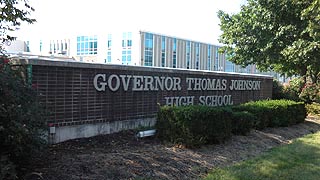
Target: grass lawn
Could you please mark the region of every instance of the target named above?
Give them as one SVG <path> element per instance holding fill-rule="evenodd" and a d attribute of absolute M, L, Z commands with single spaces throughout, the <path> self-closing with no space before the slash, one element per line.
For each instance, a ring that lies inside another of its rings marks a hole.
<path fill-rule="evenodd" d="M 274 148 L 260 157 L 250 160 L 242 162 L 232 166 L 224 168 L 218 168 L 209 173 L 205 179 L 208 180 L 214 179 L 229 180 L 299 180 L 316 180 L 320 179 L 320 132 L 308 135 L 302 138 L 297 139 L 293 141 L 293 143 Z"/>

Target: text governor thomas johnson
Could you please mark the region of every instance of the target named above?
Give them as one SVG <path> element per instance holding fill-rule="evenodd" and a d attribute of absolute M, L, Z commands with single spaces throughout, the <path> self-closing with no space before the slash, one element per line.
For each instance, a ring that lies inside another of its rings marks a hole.
<path fill-rule="evenodd" d="M 188 91 L 207 91 L 218 90 L 223 91 L 227 90 L 228 87 L 230 91 L 252 90 L 257 91 L 261 89 L 261 81 L 247 80 L 231 80 L 229 87 L 228 84 L 229 84 L 227 79 L 221 79 L 199 78 L 187 78 L 183 81 L 180 77 L 160 76 L 152 76 L 130 75 L 122 75 L 112 74 L 108 76 L 105 74 L 96 74 L 93 80 L 93 85 L 97 91 L 105 91 L 109 90 L 113 92 L 117 92 L 120 88 L 127 92 L 129 90 L 134 91 L 178 91 L 182 90 L 182 87 L 186 87 Z M 182 86 L 182 83 L 185 83 L 185 86 Z"/>

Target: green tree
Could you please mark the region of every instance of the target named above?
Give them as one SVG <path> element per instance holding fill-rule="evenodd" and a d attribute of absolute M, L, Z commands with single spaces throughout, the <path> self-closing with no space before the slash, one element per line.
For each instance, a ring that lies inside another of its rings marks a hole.
<path fill-rule="evenodd" d="M 0 0 L 0 7 L 1 11 L 0 18 L 0 49 L 1 53 L 3 51 L 3 47 L 2 47 L 4 43 L 8 43 L 16 38 L 12 36 L 11 37 L 10 32 L 15 31 L 20 27 L 21 23 L 25 22 L 31 24 L 35 22 L 36 20 L 31 18 L 29 14 L 35 9 L 31 7 L 28 1 L 29 0 Z"/>
<path fill-rule="evenodd" d="M 47 115 L 43 107 L 40 103 L 37 93 L 34 89 L 37 88 L 36 85 L 31 86 L 25 79 L 26 66 L 12 66 L 10 60 L 4 56 L 0 56 L 0 146 L 0 179 L 19 179 L 24 174 L 23 170 L 27 167 L 30 162 L 32 155 L 40 151 L 46 144 L 45 139 L 47 132 L 46 120 Z"/>
<path fill-rule="evenodd" d="M 259 69 L 264 71 L 273 70 L 277 72 L 291 76 L 298 75 L 305 78 L 310 77 L 312 82 L 316 82 L 319 77 L 320 67 L 320 30 L 320 10 L 319 8 L 320 0 L 306 0 L 302 1 L 298 0 L 248 0 L 246 5 L 243 5 L 240 12 L 235 14 L 228 14 L 222 11 L 217 12 L 221 22 L 220 27 L 223 32 L 218 41 L 226 45 L 221 49 L 228 54 L 232 62 L 245 66 L 251 64 L 256 64 Z"/>

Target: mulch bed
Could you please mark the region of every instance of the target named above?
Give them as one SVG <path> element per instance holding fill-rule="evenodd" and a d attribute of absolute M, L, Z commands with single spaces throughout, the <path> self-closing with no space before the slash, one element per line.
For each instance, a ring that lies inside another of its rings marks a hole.
<path fill-rule="evenodd" d="M 198 179 L 206 175 L 212 168 L 225 166 L 257 156 L 273 147 L 290 143 L 291 140 L 320 130 L 320 120 L 314 117 L 308 117 L 306 122 L 289 127 L 273 128 L 268 128 L 261 131 L 253 130 L 246 136 L 234 136 L 223 144 L 211 145 L 207 145 L 197 149 L 190 149 L 173 145 L 163 144 L 155 138 L 151 137 L 139 139 L 135 137 L 136 131 L 124 131 L 119 133 L 88 138 L 73 140 L 50 146 L 47 151 L 35 156 L 29 171 L 41 179 L 56 180 L 77 180 L 92 179 L 96 180 L 117 179 Z"/>

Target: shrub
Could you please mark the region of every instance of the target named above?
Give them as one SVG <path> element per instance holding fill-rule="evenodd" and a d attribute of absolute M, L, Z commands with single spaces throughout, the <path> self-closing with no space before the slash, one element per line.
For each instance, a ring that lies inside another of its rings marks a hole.
<path fill-rule="evenodd" d="M 163 140 L 179 144 L 183 144 L 188 147 L 192 147 L 199 146 L 203 144 L 214 143 L 218 143 L 222 142 L 231 136 L 231 114 L 232 112 L 230 108 L 223 107 L 215 108 L 203 106 L 193 106 L 171 107 L 165 106 L 160 108 L 160 110 L 158 113 L 157 121 L 156 125 L 158 137 Z"/>
<path fill-rule="evenodd" d="M 281 83 L 280 84 L 278 80 L 274 79 L 273 82 L 272 95 L 272 99 L 281 99 L 285 98 L 285 94 L 283 92 L 283 85 Z"/>
<path fill-rule="evenodd" d="M 320 103 L 320 84 L 313 83 L 307 82 L 309 83 L 306 83 L 304 87 L 303 87 L 299 96 L 300 99 L 305 102 L 311 104 L 309 103 L 315 102 Z"/>
<path fill-rule="evenodd" d="M 36 94 L 25 82 L 21 75 L 21 68 L 16 68 L 14 71 L 9 64 L 9 60 L 4 57 L 0 58 L 0 142 L 1 146 L 0 151 L 0 164 L 1 170 L 0 179 L 14 179 L 18 177 L 23 167 L 26 167 L 30 159 L 31 155 L 41 148 L 44 143 L 44 141 L 42 137 L 45 131 L 45 116 L 44 111 L 41 110 L 41 107 L 36 98 Z"/>
<path fill-rule="evenodd" d="M 256 117 L 251 120 L 251 124 L 252 128 L 258 129 L 260 130 L 265 128 L 268 127 L 270 119 L 269 118 L 269 109 L 258 106 L 255 105 L 254 102 L 249 102 L 251 103 L 248 103 L 232 107 L 233 111 L 238 112 L 248 112 Z"/>
<path fill-rule="evenodd" d="M 174 143 L 183 144 L 189 147 L 199 146 L 203 144 L 218 143 L 222 142 L 231 136 L 231 133 L 244 135 L 249 132 L 251 128 L 262 129 L 269 127 L 287 126 L 298 123 L 303 122 L 306 116 L 306 110 L 303 102 L 297 102 L 289 100 L 261 100 L 263 101 L 249 102 L 241 105 L 229 107 L 217 107 L 195 106 L 191 106 L 171 107 L 167 106 L 161 107 L 158 113 L 156 126 L 157 130 L 157 134 L 160 139 Z"/>
<path fill-rule="evenodd" d="M 266 127 L 270 127 L 287 126 L 301 122 L 305 121 L 306 114 L 306 110 L 303 102 L 297 102 L 289 100 L 263 100 L 261 101 L 251 102 L 240 105 L 239 109 L 245 110 L 251 113 L 256 116 L 256 120 L 253 125 L 256 129 L 262 129 Z"/>
<path fill-rule="evenodd" d="M 300 101 L 299 94 L 300 96 L 301 91 L 304 86 L 304 82 L 303 78 L 295 78 L 291 80 L 290 81 L 288 85 L 283 87 L 284 100 L 285 99 L 296 101 Z"/>
<path fill-rule="evenodd" d="M 256 118 L 253 114 L 248 112 L 249 111 L 244 111 L 240 112 L 233 112 L 232 115 L 231 120 L 232 118 L 232 133 L 236 135 L 246 135 L 251 130 L 253 126 L 253 122 L 254 122 Z"/>
<path fill-rule="evenodd" d="M 320 116 L 320 104 L 318 103 L 314 103 L 310 104 L 306 104 L 307 113 L 313 115 L 315 115 Z"/>

